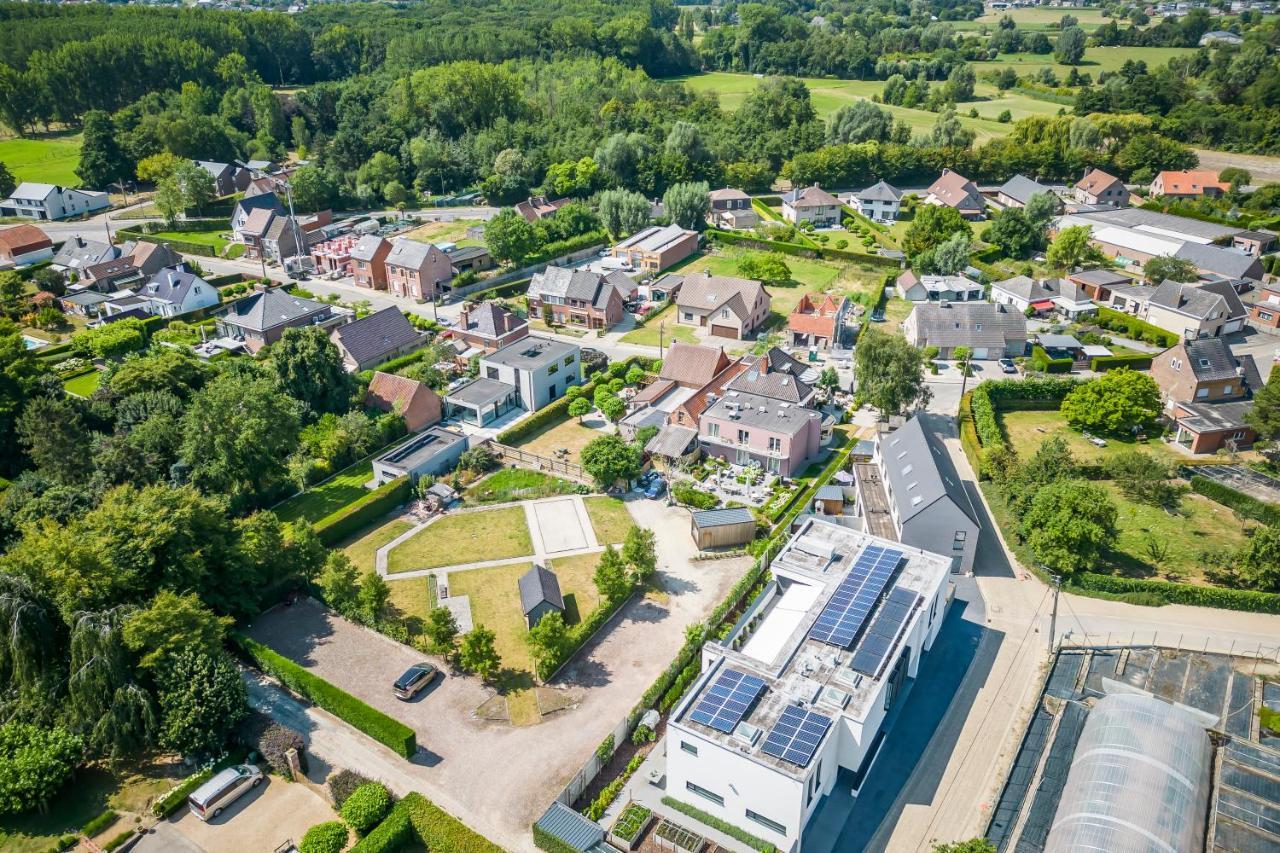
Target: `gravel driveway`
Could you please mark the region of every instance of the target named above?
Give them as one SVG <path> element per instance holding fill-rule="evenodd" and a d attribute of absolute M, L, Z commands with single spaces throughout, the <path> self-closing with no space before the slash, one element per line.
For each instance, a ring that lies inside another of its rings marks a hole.
<path fill-rule="evenodd" d="M 632 496 L 627 503 L 638 524 L 656 532 L 662 595 L 632 602 L 606 626 L 599 638 L 581 650 L 556 684 L 582 693 L 579 705 L 544 718 L 541 724 L 522 728 L 481 720 L 473 713 L 492 693 L 475 679 L 449 673 L 411 703 L 401 703 L 392 696 L 389 685 L 408 665 L 423 658 L 422 654 L 327 612 L 311 601 L 263 614 L 248 633 L 417 731 L 423 752 L 411 762 L 399 762 L 397 776 L 500 845 L 513 850 L 533 849 L 529 827 L 668 663 L 682 643 L 684 627 L 705 617 L 751 563 L 746 558 L 694 562 L 688 512 Z M 348 755 L 341 766 L 353 766 Z"/>

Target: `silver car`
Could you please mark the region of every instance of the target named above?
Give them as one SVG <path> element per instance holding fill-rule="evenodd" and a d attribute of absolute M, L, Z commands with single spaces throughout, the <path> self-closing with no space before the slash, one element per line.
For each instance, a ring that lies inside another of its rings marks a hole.
<path fill-rule="evenodd" d="M 219 816 L 223 810 L 247 791 L 260 785 L 264 778 L 262 771 L 253 764 L 233 765 L 220 771 L 189 795 L 188 800 L 191 810 L 198 818 L 205 821 Z"/>

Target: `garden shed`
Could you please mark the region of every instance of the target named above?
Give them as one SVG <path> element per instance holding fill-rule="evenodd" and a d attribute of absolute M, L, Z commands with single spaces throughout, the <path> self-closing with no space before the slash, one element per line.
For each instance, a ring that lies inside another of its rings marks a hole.
<path fill-rule="evenodd" d="M 838 485 L 826 485 L 818 488 L 814 502 L 815 510 L 826 515 L 842 515 L 844 508 L 845 499 L 844 490 Z"/>
<path fill-rule="evenodd" d="M 691 534 L 697 547 L 701 549 L 720 547 L 743 546 L 755 537 L 755 519 L 747 508 L 727 508 L 693 512 L 691 522 Z"/>
<path fill-rule="evenodd" d="M 556 574 L 539 565 L 534 565 L 529 571 L 522 575 L 518 582 L 521 604 L 528 628 L 532 628 L 546 615 L 551 612 L 563 613 L 565 605 Z"/>

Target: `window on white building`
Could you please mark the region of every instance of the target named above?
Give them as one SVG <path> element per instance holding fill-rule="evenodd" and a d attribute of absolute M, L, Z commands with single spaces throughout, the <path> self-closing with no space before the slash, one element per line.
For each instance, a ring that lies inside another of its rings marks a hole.
<path fill-rule="evenodd" d="M 714 422 L 708 422 L 708 435 L 712 437 L 719 437 L 719 424 Z"/>
<path fill-rule="evenodd" d="M 697 756 L 698 754 L 698 750 L 696 746 L 688 742 L 681 740 L 680 743 L 680 748 L 684 751 L 692 755 Z"/>
<path fill-rule="evenodd" d="M 723 807 L 725 799 L 721 796 L 692 782 L 686 781 L 686 790 Z"/>
<path fill-rule="evenodd" d="M 747 808 L 745 813 L 747 818 L 780 834 L 785 835 L 787 830 L 784 825 L 757 813 Z"/>

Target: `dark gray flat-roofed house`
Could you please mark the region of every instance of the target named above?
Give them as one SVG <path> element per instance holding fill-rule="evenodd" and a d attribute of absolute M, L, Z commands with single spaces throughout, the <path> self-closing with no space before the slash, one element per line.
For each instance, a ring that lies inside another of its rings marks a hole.
<path fill-rule="evenodd" d="M 557 578 L 554 573 L 540 565 L 535 564 L 530 570 L 520 577 L 518 583 L 522 609 L 528 628 L 533 628 L 543 617 L 552 612 L 563 613 L 565 606 Z"/>
<path fill-rule="evenodd" d="M 380 485 L 405 475 L 416 482 L 419 477 L 426 475 L 434 476 L 453 470 L 459 458 L 468 449 L 468 438 L 461 433 L 440 427 L 432 427 L 375 459 L 373 465 L 375 479 Z"/>
<path fill-rule="evenodd" d="M 691 534 L 697 547 L 701 549 L 716 547 L 728 547 L 744 545 L 755 538 L 755 519 L 747 508 L 728 508 L 699 511 L 691 514 Z"/>
<path fill-rule="evenodd" d="M 362 371 L 414 350 L 424 342 L 425 334 L 416 330 L 398 307 L 390 306 L 372 314 L 337 328 L 331 332 L 330 337 L 339 350 L 347 369 L 351 371 Z"/>
<path fill-rule="evenodd" d="M 480 358 L 480 376 L 516 387 L 520 406 L 528 411 L 535 411 L 563 396 L 569 386 L 578 384 L 581 376 L 580 349 L 577 345 L 531 335 Z"/>
<path fill-rule="evenodd" d="M 518 393 L 514 385 L 485 377 L 480 377 L 446 394 L 444 398 L 447 417 L 462 420 L 482 427 L 519 407 Z"/>
<path fill-rule="evenodd" d="M 896 431 L 880 437 L 875 460 L 888 502 L 890 514 L 898 539 L 902 543 L 951 558 L 953 573 L 972 573 L 979 531 L 978 517 L 965 487 L 945 447 L 917 415 Z"/>

